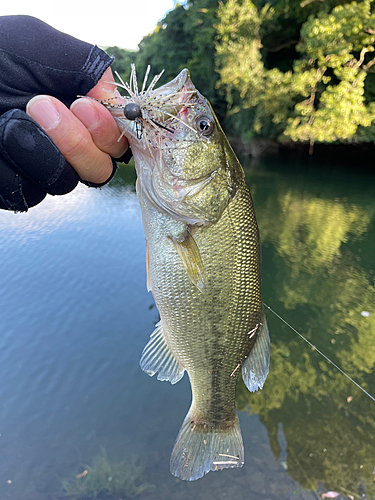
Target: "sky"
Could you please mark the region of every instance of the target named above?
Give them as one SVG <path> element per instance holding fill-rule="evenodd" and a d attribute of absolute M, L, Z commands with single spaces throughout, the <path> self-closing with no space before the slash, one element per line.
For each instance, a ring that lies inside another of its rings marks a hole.
<path fill-rule="evenodd" d="M 55 3 L 50 0 L 19 0 L 7 1 L 0 1 L 0 15 L 31 15 L 44 21 L 57 29 L 87 42 L 104 47 L 109 46 L 116 46 L 127 49 L 136 49 L 143 36 L 153 31 L 159 19 L 163 18 L 166 12 L 173 8 L 175 2 L 171 0 L 95 0 L 91 2 L 87 0 L 61 0 Z"/>

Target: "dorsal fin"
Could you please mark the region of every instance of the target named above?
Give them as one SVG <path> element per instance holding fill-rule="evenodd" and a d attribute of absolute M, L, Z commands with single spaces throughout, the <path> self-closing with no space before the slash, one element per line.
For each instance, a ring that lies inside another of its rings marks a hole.
<path fill-rule="evenodd" d="M 249 355 L 243 363 L 242 366 L 242 377 L 245 384 L 249 391 L 253 392 L 263 388 L 263 386 L 269 371 L 270 347 L 270 341 L 268 328 L 264 312 L 263 315 L 262 320 L 258 327 L 258 335 L 254 345 Z"/>

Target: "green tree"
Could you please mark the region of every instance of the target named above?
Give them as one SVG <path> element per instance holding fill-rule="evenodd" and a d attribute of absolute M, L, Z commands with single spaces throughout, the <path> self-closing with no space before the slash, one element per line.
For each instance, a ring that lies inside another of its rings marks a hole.
<path fill-rule="evenodd" d="M 218 8 L 219 4 L 218 0 L 194 0 L 189 3 L 189 8 L 186 12 L 186 29 L 193 34 L 192 47 L 192 51 L 189 59 L 187 63 L 193 81 L 196 86 L 209 101 L 214 108 L 220 119 L 224 117 L 226 110 L 226 102 L 222 93 L 218 91 L 217 84 L 219 77 L 217 70 L 215 58 L 216 50 L 215 46 L 217 34 L 216 25 L 218 22 Z"/>
<path fill-rule="evenodd" d="M 230 111 L 228 112 L 229 124 L 233 126 L 235 134 L 250 138 L 253 133 L 254 125 L 254 118 L 265 81 L 265 70 L 260 51 L 261 45 L 261 24 L 268 15 L 272 17 L 273 11 L 269 9 L 269 3 L 259 11 L 252 2 L 228 0 L 226 4 L 222 3 L 218 10 L 219 22 L 217 26 L 218 36 L 220 41 L 217 45 L 217 64 L 219 69 L 220 79 L 219 83 L 225 90 Z"/>
<path fill-rule="evenodd" d="M 216 32 L 215 25 L 218 20 L 217 16 L 218 0 L 193 0 L 182 5 L 178 3 L 158 24 L 153 32 L 141 40 L 136 60 L 137 71 L 141 75 L 146 71 L 147 65 L 151 65 L 153 75 L 164 71 L 161 83 L 171 80 L 184 68 L 188 68 L 195 85 L 209 100 L 219 114 L 223 115 L 226 105 L 225 101 L 216 88 L 218 77 L 215 67 L 215 40 Z"/>
<path fill-rule="evenodd" d="M 300 41 L 296 47 L 296 57 L 290 70 L 282 71 L 278 66 L 270 67 L 267 57 L 274 41 L 270 34 L 270 25 L 278 25 L 278 16 L 285 19 L 286 7 L 292 5 L 295 19 L 298 9 L 294 2 L 280 2 L 285 8 L 280 10 L 280 3 L 266 4 L 261 8 L 250 2 L 230 0 L 219 8 L 219 23 L 217 27 L 220 39 L 217 50 L 220 69 L 221 84 L 225 89 L 228 101 L 232 106 L 232 114 L 238 114 L 237 122 L 246 124 L 251 129 L 244 131 L 246 135 L 256 134 L 286 140 L 309 142 L 311 146 L 316 142 L 372 140 L 374 132 L 365 133 L 363 129 L 370 127 L 375 117 L 371 77 L 370 88 L 366 93 L 366 79 L 375 60 L 370 54 L 374 51 L 375 35 L 375 16 L 371 12 L 371 0 L 340 4 L 328 10 L 332 2 L 324 2 L 317 13 L 312 14 L 300 27 Z M 300 9 L 305 5 L 311 9 L 311 2 L 302 2 Z M 284 44 L 290 45 L 295 42 L 289 38 Z M 267 40 L 268 48 L 263 46 L 263 40 Z"/>
<path fill-rule="evenodd" d="M 115 57 L 115 59 L 111 66 L 113 72 L 117 71 L 123 80 L 123 81 L 128 82 L 130 78 L 131 68 L 131 64 L 135 63 L 137 52 L 128 50 L 122 49 L 116 46 L 106 48 L 106 52 L 110 55 Z"/>
<path fill-rule="evenodd" d="M 163 70 L 165 70 L 162 82 L 168 81 L 175 77 L 185 66 L 191 55 L 192 35 L 186 28 L 186 11 L 183 5 L 176 4 L 176 7 L 168 13 L 158 24 L 153 32 L 142 39 L 139 45 L 139 49 L 136 60 L 137 69 L 139 74 L 144 74 L 148 65 L 151 65 L 153 74 L 159 73 Z"/>
<path fill-rule="evenodd" d="M 354 139 L 358 126 L 368 127 L 375 118 L 374 102 L 366 105 L 364 91 L 367 72 L 375 62 L 375 59 L 367 57 L 374 51 L 375 33 L 375 17 L 371 12 L 371 0 L 336 6 L 330 13 L 320 13 L 315 17 L 310 17 L 301 30 L 302 41 L 296 48 L 304 57 L 302 67 L 295 66 L 295 80 L 301 73 L 312 71 L 320 77 L 307 83 L 302 91 L 307 98 L 295 105 L 294 116 L 290 116 L 284 135 L 294 140 L 309 141 L 312 145 L 315 141 L 326 142 Z"/>

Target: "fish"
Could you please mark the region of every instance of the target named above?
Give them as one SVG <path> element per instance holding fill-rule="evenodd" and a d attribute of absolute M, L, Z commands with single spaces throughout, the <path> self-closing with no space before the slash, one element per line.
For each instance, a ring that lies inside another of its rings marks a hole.
<path fill-rule="evenodd" d="M 247 388 L 252 392 L 262 388 L 269 370 L 270 340 L 261 292 L 261 245 L 254 207 L 243 169 L 228 141 L 209 102 L 194 86 L 188 70 L 184 69 L 169 83 L 156 87 L 162 73 L 155 76 L 148 87 L 149 66 L 139 90 L 134 64 L 129 82 L 117 84 L 126 94 L 121 97 L 117 89 L 103 103 L 115 119 L 123 135 L 127 136 L 134 158 L 137 175 L 136 190 L 141 209 L 146 245 L 147 288 L 153 295 L 160 319 L 141 355 L 140 366 L 150 376 L 157 374 L 157 379 L 175 384 L 187 373 L 191 384 L 192 402 L 175 442 L 170 461 L 170 473 L 183 480 L 194 481 L 211 471 L 241 467 L 244 463 L 244 448 L 235 401 L 236 384 L 240 373 Z"/>

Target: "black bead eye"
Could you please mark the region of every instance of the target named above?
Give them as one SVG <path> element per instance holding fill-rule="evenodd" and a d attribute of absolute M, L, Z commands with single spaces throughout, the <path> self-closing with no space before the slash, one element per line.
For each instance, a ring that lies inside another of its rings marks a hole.
<path fill-rule="evenodd" d="M 197 118 L 196 123 L 196 127 L 199 133 L 200 133 L 206 136 L 210 135 L 213 132 L 214 128 L 214 124 L 212 120 L 209 117 L 205 116 L 201 116 Z"/>
<path fill-rule="evenodd" d="M 137 118 L 142 116 L 141 108 L 136 104 L 134 103 L 130 103 L 125 106 L 124 110 L 124 114 L 126 118 L 130 120 L 134 120 Z"/>

